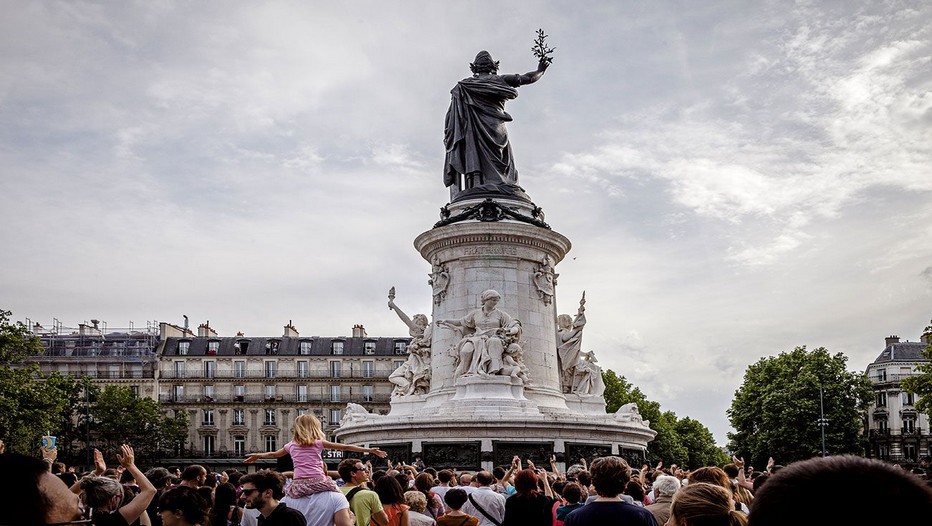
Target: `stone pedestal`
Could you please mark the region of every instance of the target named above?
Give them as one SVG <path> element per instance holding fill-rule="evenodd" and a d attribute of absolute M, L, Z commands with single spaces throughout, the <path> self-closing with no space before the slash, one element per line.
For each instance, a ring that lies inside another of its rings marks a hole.
<path fill-rule="evenodd" d="M 336 431 L 339 441 L 425 455 L 425 461 L 434 467 L 485 468 L 510 461 L 512 454 L 520 454 L 546 466 L 552 453 L 562 461 L 564 455 L 619 454 L 639 463 L 654 432 L 641 422 L 624 422 L 606 413 L 603 396 L 564 395 L 557 354 L 556 295 L 554 266 L 564 258 L 571 246 L 570 240 L 547 227 L 538 208 L 530 202 L 502 200 L 489 207 L 489 201 L 467 199 L 448 206 L 444 221 L 415 238 L 414 246 L 432 266 L 433 302 L 431 344 L 431 385 L 428 394 L 393 398 L 390 415 L 356 414 Z M 446 326 L 437 325 L 437 320 L 460 320 L 481 306 L 480 295 L 491 288 L 501 295 L 497 308 L 520 322 L 523 331 L 520 346 L 529 382 L 506 375 L 454 377 L 454 362 L 461 335 Z"/>

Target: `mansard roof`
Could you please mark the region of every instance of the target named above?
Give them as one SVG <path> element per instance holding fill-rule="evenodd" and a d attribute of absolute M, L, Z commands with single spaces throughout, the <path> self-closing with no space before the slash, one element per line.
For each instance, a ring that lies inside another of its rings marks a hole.
<path fill-rule="evenodd" d="M 410 343 L 410 337 L 278 337 L 263 336 L 259 337 L 240 336 L 228 337 L 200 337 L 170 337 L 166 339 L 163 355 L 168 356 L 178 355 L 179 342 L 190 342 L 186 356 L 207 356 L 209 342 L 219 342 L 217 352 L 208 355 L 215 356 L 291 356 L 304 355 L 300 350 L 302 342 L 310 342 L 309 356 L 332 356 L 333 342 L 343 342 L 342 356 L 362 356 L 366 355 L 385 356 L 395 355 L 395 342 Z M 374 353 L 365 353 L 366 343 L 375 343 Z M 239 349 L 235 348 L 239 343 Z"/>
<path fill-rule="evenodd" d="M 896 362 L 905 362 L 928 361 L 922 354 L 928 345 L 922 342 L 899 342 L 892 343 L 886 347 L 883 351 L 872 363 L 872 365 Z"/>

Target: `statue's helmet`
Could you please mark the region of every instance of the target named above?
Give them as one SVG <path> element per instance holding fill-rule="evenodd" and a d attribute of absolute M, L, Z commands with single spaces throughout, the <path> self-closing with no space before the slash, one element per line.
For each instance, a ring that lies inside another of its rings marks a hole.
<path fill-rule="evenodd" d="M 492 298 L 501 299 L 501 295 L 497 291 L 490 289 L 485 291 L 480 295 L 480 299 L 484 302 Z"/>
<path fill-rule="evenodd" d="M 483 50 L 478 53 L 473 63 L 470 64 L 470 68 L 473 73 L 497 73 L 499 66 L 499 62 L 494 60 L 488 51 Z"/>

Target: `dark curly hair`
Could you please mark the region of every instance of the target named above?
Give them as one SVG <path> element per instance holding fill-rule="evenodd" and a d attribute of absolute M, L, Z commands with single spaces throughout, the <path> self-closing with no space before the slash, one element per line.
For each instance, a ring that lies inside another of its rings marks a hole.
<path fill-rule="evenodd" d="M 178 486 L 164 493 L 159 500 L 159 511 L 179 512 L 189 524 L 205 524 L 207 519 L 205 509 L 209 508 L 209 504 L 199 495 L 198 491 L 186 486 Z"/>

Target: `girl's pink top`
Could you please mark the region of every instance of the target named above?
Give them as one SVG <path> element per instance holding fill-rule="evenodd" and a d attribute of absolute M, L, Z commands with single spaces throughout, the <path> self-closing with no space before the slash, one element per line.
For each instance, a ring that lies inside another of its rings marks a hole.
<path fill-rule="evenodd" d="M 285 444 L 284 449 L 291 455 L 294 465 L 294 478 L 322 478 L 326 476 L 326 472 L 322 458 L 323 445 L 321 440 L 316 440 L 313 446 L 304 446 L 296 444 L 292 441 Z"/>

